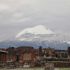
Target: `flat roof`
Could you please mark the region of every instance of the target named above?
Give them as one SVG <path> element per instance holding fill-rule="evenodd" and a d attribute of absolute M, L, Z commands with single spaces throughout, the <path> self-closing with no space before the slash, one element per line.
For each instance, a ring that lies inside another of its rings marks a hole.
<path fill-rule="evenodd" d="M 0 52 L 5 53 L 7 53 L 7 51 L 1 50 L 0 51 Z"/>

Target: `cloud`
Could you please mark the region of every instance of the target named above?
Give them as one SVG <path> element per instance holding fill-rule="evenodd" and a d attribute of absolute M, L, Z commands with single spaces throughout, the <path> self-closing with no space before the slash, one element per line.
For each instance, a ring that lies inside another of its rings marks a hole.
<path fill-rule="evenodd" d="M 4 4 L 0 4 L 0 12 L 3 11 L 10 9 L 9 8 L 9 6 Z"/>
<path fill-rule="evenodd" d="M 70 17 L 70 0 L 0 0 L 0 33 L 5 34 L 4 31 L 3 33 L 4 29 L 5 29 L 7 33 L 7 27 L 9 28 L 9 32 L 12 30 L 13 33 L 19 32 L 21 29 L 31 26 L 36 26 L 34 25 L 42 24 L 47 26 L 51 29 L 55 30 L 56 32 L 60 31 L 58 32 L 70 32 L 70 26 L 69 28 L 70 24 L 70 19 L 69 21 Z M 16 32 L 14 32 L 15 30 L 16 27 Z M 13 31 L 12 29 L 13 27 Z"/>
<path fill-rule="evenodd" d="M 41 17 L 43 19 L 44 17 L 47 21 L 47 18 L 49 18 L 48 21 L 52 20 L 54 18 L 59 19 L 55 17 L 58 16 L 59 17 L 60 15 L 60 17 L 65 15 L 66 17 L 68 15 L 69 17 L 70 11 L 69 7 L 70 9 L 70 1 L 68 0 L 57 0 L 59 1 L 53 0 L 4 0 L 2 1 L 0 0 L 0 6 L 1 4 L 0 9 L 3 19 L 4 18 L 5 20 L 4 16 L 7 16 L 5 17 L 9 16 L 7 20 L 7 24 L 10 24 L 10 23 L 8 23 L 8 19 L 9 19 L 11 23 L 12 21 L 13 20 L 14 21 L 13 26 L 15 22 L 16 25 L 15 21 L 19 21 L 21 19 L 25 20 L 23 19 L 28 18 L 30 18 L 28 17 L 35 19 L 36 18 L 40 19 Z M 51 18 L 47 17 L 49 16 L 53 17 Z M 21 20 L 21 22 L 25 22 L 23 21 Z M 18 19 L 18 20 L 15 19 L 19 18 Z"/>
<path fill-rule="evenodd" d="M 41 25 L 37 25 L 37 26 L 29 28 L 27 28 L 23 30 L 16 35 L 16 38 L 18 38 L 22 36 L 23 35 L 29 34 L 38 35 L 45 35 L 43 34 L 50 35 L 55 33 L 49 29 L 48 30 L 45 26 Z"/>

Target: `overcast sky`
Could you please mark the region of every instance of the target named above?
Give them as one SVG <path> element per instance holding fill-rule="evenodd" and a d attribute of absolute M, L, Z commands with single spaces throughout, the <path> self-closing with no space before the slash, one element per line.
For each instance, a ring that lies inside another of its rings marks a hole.
<path fill-rule="evenodd" d="M 46 27 L 56 32 L 63 33 L 70 33 L 70 0 L 0 0 L 0 41 L 12 38 L 14 38 L 18 32 L 19 32 L 25 28 L 31 27 L 34 26 L 41 24 L 45 25 Z"/>

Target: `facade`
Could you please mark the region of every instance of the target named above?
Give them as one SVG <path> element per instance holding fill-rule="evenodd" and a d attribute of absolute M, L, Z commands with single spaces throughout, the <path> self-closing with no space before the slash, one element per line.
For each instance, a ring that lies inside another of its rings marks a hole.
<path fill-rule="evenodd" d="M 32 47 L 27 46 L 24 46 L 16 48 L 18 55 L 19 59 L 18 57 L 18 62 L 23 64 L 27 63 L 31 63 L 34 62 L 35 56 L 34 48 Z"/>
<path fill-rule="evenodd" d="M 56 57 L 59 58 L 68 58 L 68 51 L 66 50 L 55 50 L 56 54 Z"/>
<path fill-rule="evenodd" d="M 6 62 L 7 60 L 7 51 L 0 49 L 0 62 Z"/>
<path fill-rule="evenodd" d="M 44 48 L 43 51 L 45 56 L 48 57 L 56 57 L 55 54 L 56 53 L 54 49 L 52 48 Z"/>
<path fill-rule="evenodd" d="M 5 50 L 0 50 L 0 62 L 6 62 L 4 63 L 8 62 L 12 62 L 19 63 L 21 65 L 27 64 L 32 65 L 36 65 L 34 64 L 39 65 L 43 64 L 47 62 L 52 62 L 53 60 L 53 62 L 57 61 L 58 63 L 58 60 L 61 64 L 62 61 L 68 63 L 66 62 L 70 62 L 70 60 L 69 55 L 70 57 L 69 52 L 70 49 L 68 47 L 68 51 L 66 50 L 56 50 L 52 48 L 44 48 L 40 47 L 38 48 L 34 48 L 30 46 L 19 46 L 21 47 L 13 48 L 15 47 L 10 47 Z"/>
<path fill-rule="evenodd" d="M 7 53 L 8 51 L 7 56 L 7 62 L 15 62 L 16 60 L 16 51 L 14 47 L 11 47 L 7 48 Z"/>
<path fill-rule="evenodd" d="M 70 58 L 70 47 L 68 47 L 68 58 Z"/>

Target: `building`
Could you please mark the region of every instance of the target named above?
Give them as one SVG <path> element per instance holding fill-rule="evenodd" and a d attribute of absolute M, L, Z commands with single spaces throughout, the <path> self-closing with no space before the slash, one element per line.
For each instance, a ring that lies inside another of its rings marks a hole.
<path fill-rule="evenodd" d="M 0 49 L 0 62 L 6 62 L 7 60 L 7 51 Z"/>
<path fill-rule="evenodd" d="M 43 52 L 46 57 L 55 57 L 55 50 L 52 48 L 43 48 Z"/>
<path fill-rule="evenodd" d="M 15 49 L 17 49 L 17 54 L 19 58 L 18 57 L 18 62 L 23 64 L 28 63 L 29 64 L 34 62 L 36 56 L 35 55 L 34 48 L 32 47 L 26 46 L 22 46 Z"/>
<path fill-rule="evenodd" d="M 66 50 L 55 50 L 56 54 L 56 57 L 59 58 L 68 58 L 68 51 Z"/>
<path fill-rule="evenodd" d="M 14 47 L 11 47 L 7 48 L 7 53 L 8 51 L 7 56 L 7 62 L 15 62 L 16 60 L 16 51 Z"/>
<path fill-rule="evenodd" d="M 70 47 L 68 47 L 68 58 L 70 58 Z"/>
<path fill-rule="evenodd" d="M 26 64 L 32 65 L 39 66 L 43 65 L 48 62 L 53 62 L 55 65 L 56 67 L 58 63 L 59 66 L 58 61 L 61 65 L 61 62 L 65 62 L 65 64 L 68 63 L 70 63 L 70 57 L 69 59 L 70 55 L 70 48 L 67 49 L 69 50 L 56 50 L 53 48 L 42 48 L 41 46 L 38 48 L 34 48 L 30 46 L 19 46 L 21 47 L 13 48 L 15 47 L 10 47 L 6 49 L 0 49 L 0 62 L 6 62 L 4 63 L 8 62 L 11 63 L 9 62 L 14 62 L 16 64 L 22 65 L 22 66 Z"/>

